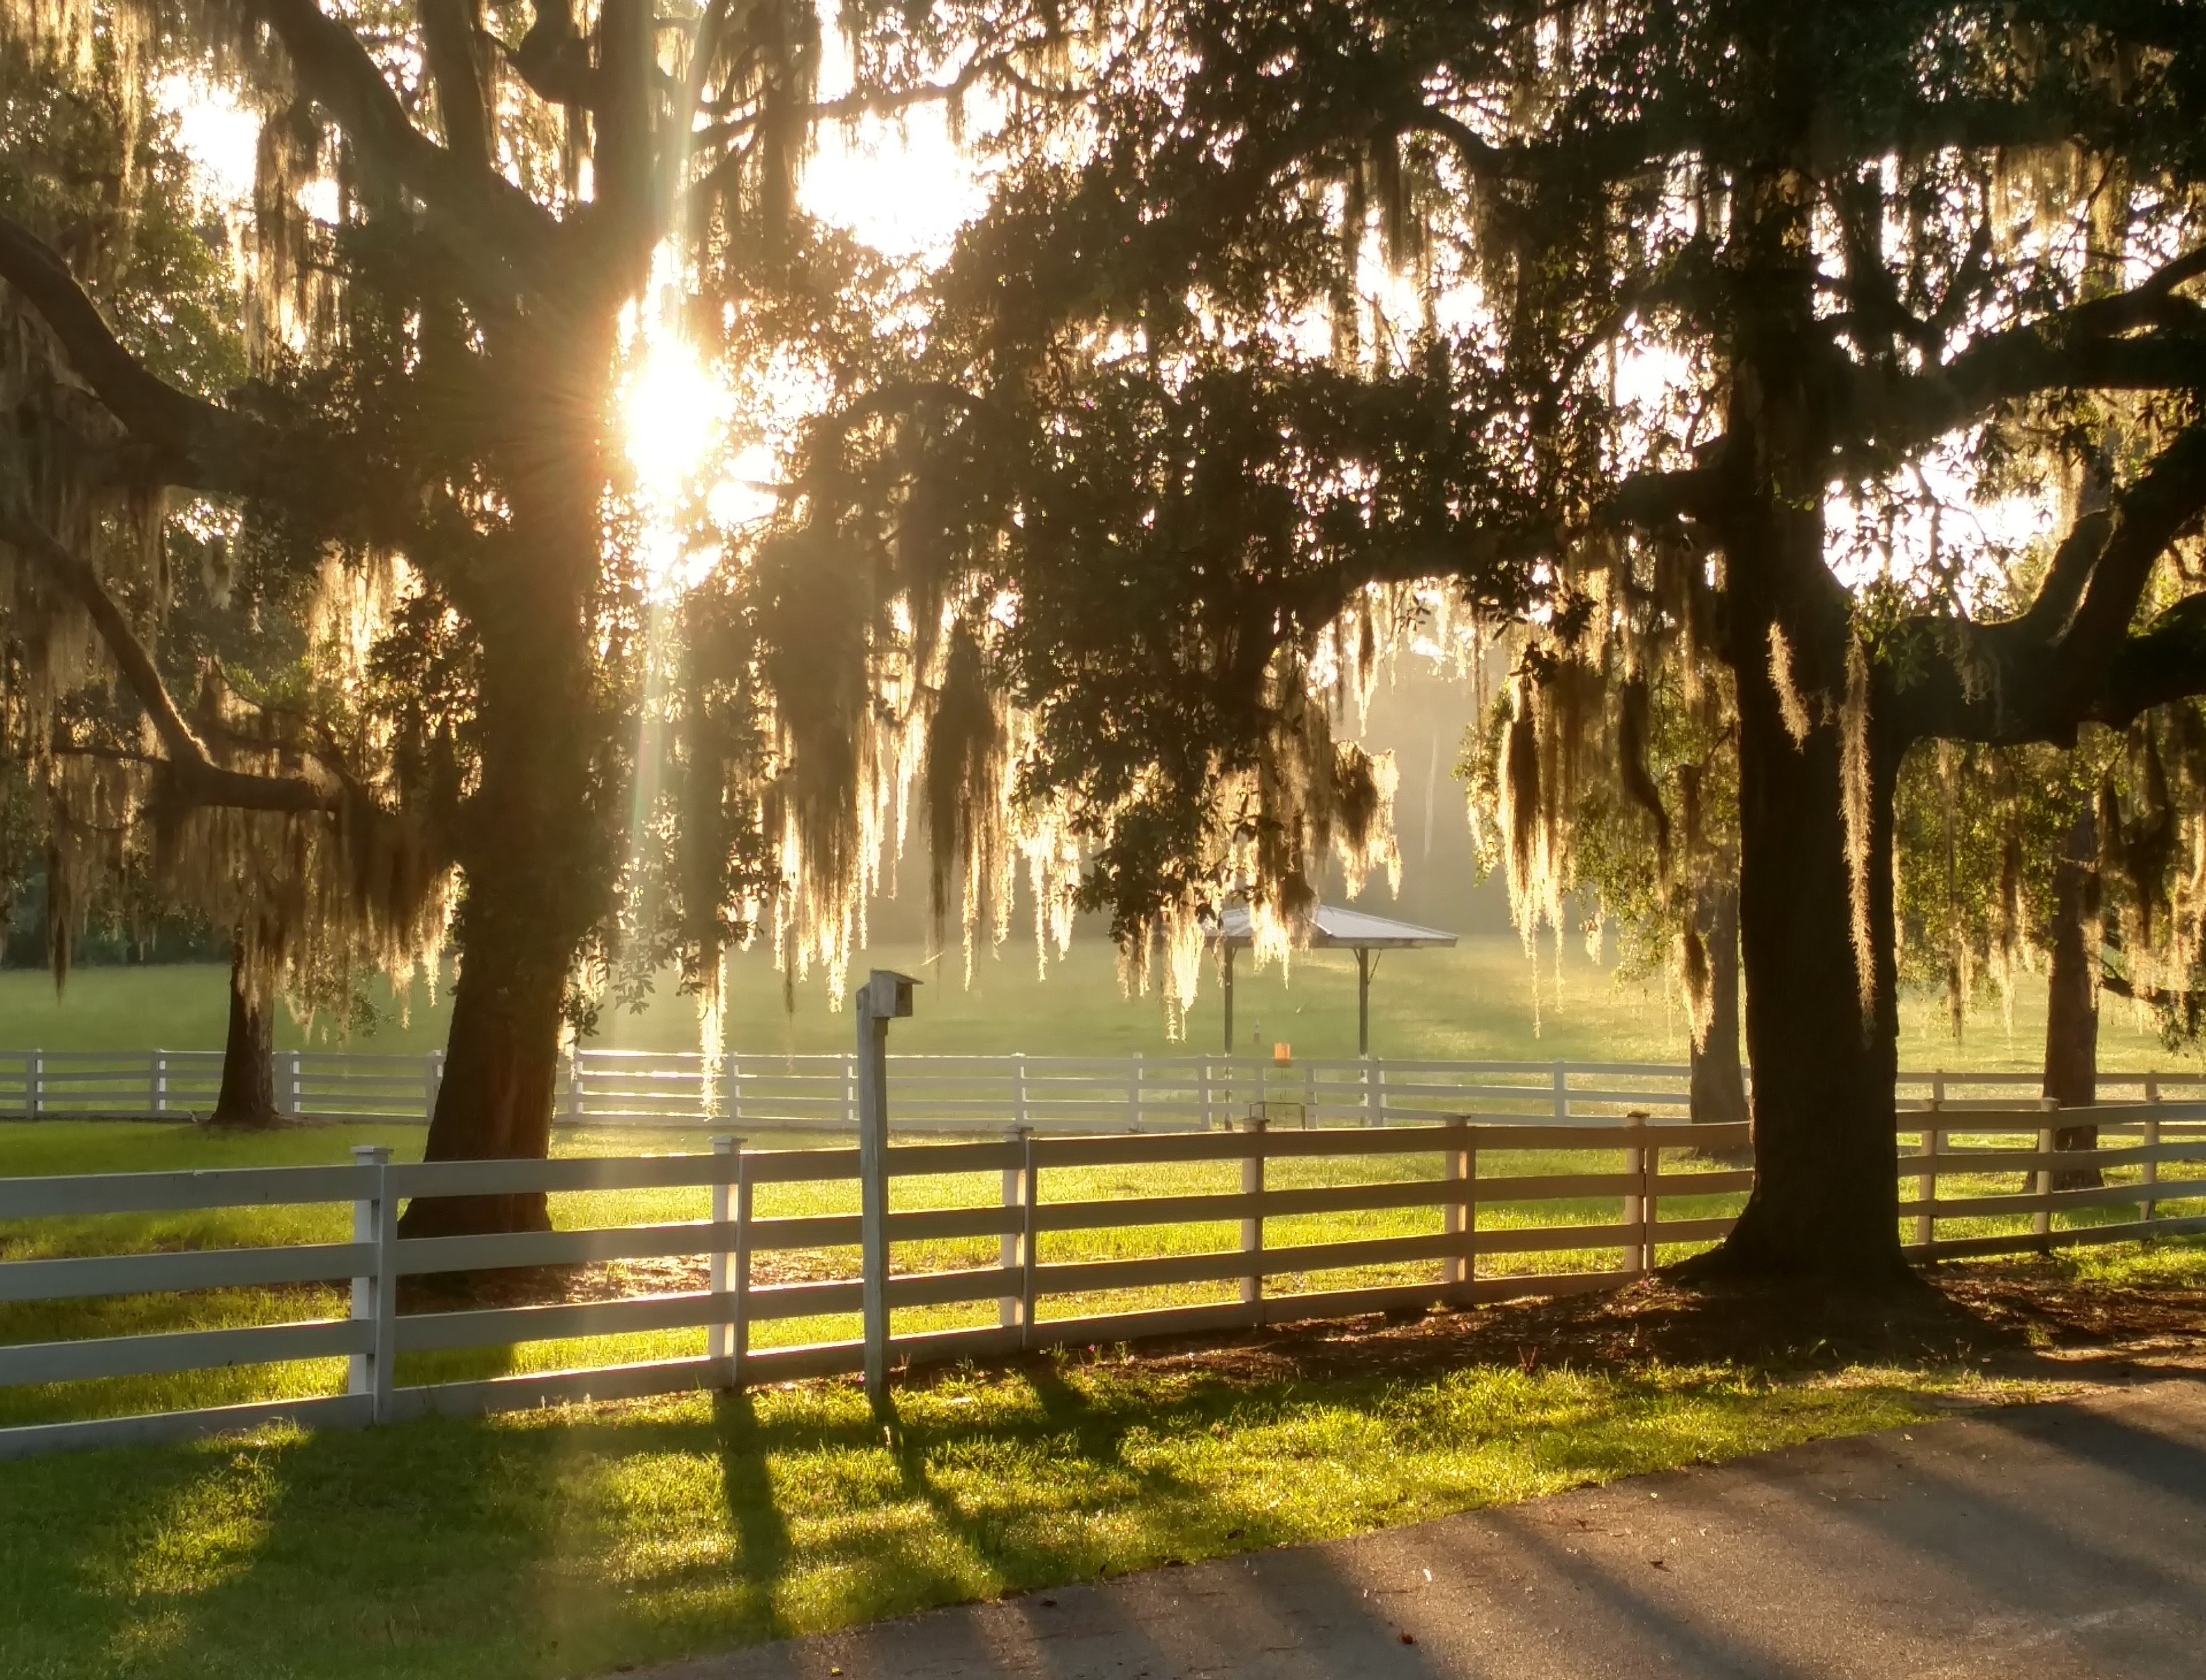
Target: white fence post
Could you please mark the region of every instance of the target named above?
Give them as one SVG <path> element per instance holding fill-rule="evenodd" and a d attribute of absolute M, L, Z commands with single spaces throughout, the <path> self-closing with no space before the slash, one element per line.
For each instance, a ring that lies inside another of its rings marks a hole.
<path fill-rule="evenodd" d="M 2156 1114 L 2152 1111 L 2161 1100 L 2159 1082 L 2155 1073 L 2149 1073 L 2145 1077 L 2143 1093 L 2148 1113 L 2143 1123 L 2143 1141 L 2149 1153 L 2142 1168 L 2142 1183 L 2148 1187 L 2156 1185 L 2159 1177 L 2156 1151 L 2160 1142 L 2161 1125 Z M 2157 1200 L 2149 1198 L 2142 1205 L 2142 1220 L 2149 1225 L 2157 1214 Z"/>
<path fill-rule="evenodd" d="M 288 1117 L 297 1117 L 302 1113 L 302 1052 L 296 1051 L 279 1052 L 277 1102 L 279 1112 Z"/>
<path fill-rule="evenodd" d="M 1642 1272 L 1650 1273 L 1659 1266 L 1659 1234 L 1660 1172 L 1660 1146 L 1644 1147 L 1640 1153 L 1642 1183 L 1641 1220 L 1643 1233 Z M 1636 1123 L 1643 1126 L 1647 1122 L 1643 1115 Z"/>
<path fill-rule="evenodd" d="M 1466 1286 L 1475 1280 L 1476 1159 L 1470 1126 L 1459 1121 L 1448 1125 L 1448 1142 L 1444 1159 L 1444 1177 L 1449 1186 L 1452 1198 L 1443 1206 L 1443 1232 L 1459 1239 L 1443 1267 L 1443 1280 L 1453 1286 Z"/>
<path fill-rule="evenodd" d="M 1566 1123 L 1570 1117 L 1568 1063 L 1559 1059 L 1553 1066 L 1553 1112 L 1554 1120 L 1559 1123 Z"/>
<path fill-rule="evenodd" d="M 1139 1052 L 1136 1052 L 1130 1062 L 1127 1081 L 1128 1117 L 1130 1129 L 1136 1131 L 1141 1129 L 1142 1112 L 1142 1061 Z"/>
<path fill-rule="evenodd" d="M 846 1055 L 842 1062 L 844 1126 L 855 1129 L 859 1126 L 861 1118 L 861 1102 L 858 1084 L 857 1063 L 856 1057 Z"/>
<path fill-rule="evenodd" d="M 1022 1184 L 1021 1194 L 1022 1223 L 1020 1256 L 1020 1340 L 1023 1349 L 1033 1346 L 1037 1318 L 1039 1166 L 1035 1139 L 1029 1130 L 1023 1139 Z"/>
<path fill-rule="evenodd" d="M 739 1122 L 743 1118 L 741 1090 L 741 1068 L 738 1056 L 731 1052 L 725 1058 L 724 1081 L 728 1116 L 731 1122 Z"/>
<path fill-rule="evenodd" d="M 736 1159 L 741 1155 L 742 1139 L 724 1134 L 710 1140 L 718 1169 L 711 1189 L 711 1218 L 717 1230 L 708 1260 L 708 1291 L 715 1297 L 725 1297 L 730 1289 L 730 1252 L 726 1230 L 730 1216 L 730 1166 L 741 1171 Z M 718 1365 L 730 1366 L 731 1312 L 727 1318 L 715 1320 L 708 1328 L 707 1358 Z M 731 1385 L 732 1368 L 723 1373 L 723 1385 Z"/>
<path fill-rule="evenodd" d="M 1023 1131 L 1029 1127 L 1028 1099 L 1026 1059 L 1024 1053 L 1015 1053 L 1011 1058 L 1011 1107 L 1015 1130 Z"/>
<path fill-rule="evenodd" d="M 28 1052 L 25 1081 L 24 1111 L 27 1117 L 38 1118 L 44 1109 L 45 1085 L 45 1059 L 43 1050 L 34 1049 Z"/>
<path fill-rule="evenodd" d="M 1198 1056 L 1195 1076 L 1196 1085 L 1196 1102 L 1200 1129 L 1206 1131 L 1213 1129 L 1211 1075 L 1211 1062 L 1207 1053 Z"/>
<path fill-rule="evenodd" d="M 372 1272 L 354 1278 L 351 1318 L 372 1325 L 372 1350 L 350 1356 L 349 1393 L 369 1397 L 371 1421 L 380 1423 L 391 1421 L 395 1373 L 396 1279 L 392 1268 L 396 1220 L 396 1200 L 389 1190 L 387 1177 L 391 1150 L 386 1146 L 357 1145 L 350 1151 L 356 1164 L 373 1170 L 372 1195 L 355 1202 L 354 1242 L 373 1245 Z"/>
<path fill-rule="evenodd" d="M 165 1051 L 157 1049 L 151 1054 L 150 1110 L 155 1116 L 165 1116 L 168 1111 L 168 1061 Z"/>
<path fill-rule="evenodd" d="M 569 1117 L 570 1123 L 579 1125 L 584 1122 L 587 1112 L 586 1054 L 578 1046 L 569 1055 Z"/>
<path fill-rule="evenodd" d="M 1625 1198 L 1623 1217 L 1625 1231 L 1623 1260 L 1625 1272 L 1635 1274 L 1646 1271 L 1647 1233 L 1645 1227 L 1645 1149 L 1636 1145 L 1626 1151 L 1625 1174 L 1639 1189 Z M 1645 1114 L 1635 1111 L 1626 1117 L 1627 1133 L 1637 1137 L 1645 1125 Z"/>
<path fill-rule="evenodd" d="M 2050 1125 L 2041 1125 L 2037 1135 L 2041 1165 L 2035 1179 L 2036 1208 L 2033 1225 L 2035 1234 L 2042 1239 L 2049 1237 L 2052 1231 L 2054 1171 L 2048 1159 L 2054 1151 L 2055 1132 Z M 2040 1110 L 2049 1112 L 2058 1108 L 2057 1099 L 2048 1097 L 2040 1099 Z"/>
<path fill-rule="evenodd" d="M 1250 1137 L 1249 1153 L 1243 1159 L 1242 1194 L 1254 1200 L 1250 1217 L 1244 1218 L 1241 1224 L 1241 1249 L 1249 1264 L 1241 1281 L 1241 1302 L 1249 1308 L 1251 1325 L 1260 1326 L 1264 1322 L 1263 1270 L 1264 1231 L 1263 1201 L 1266 1177 L 1265 1137 L 1267 1117 L 1259 1114 L 1249 1118 L 1246 1127 Z"/>
<path fill-rule="evenodd" d="M 1935 1204 L 1938 1176 L 1935 1161 L 1941 1138 L 1939 1122 L 1943 1094 L 1934 1094 L 1928 1101 L 1921 1138 L 1920 1152 L 1929 1165 L 1916 1177 L 1918 1209 L 1916 1222 L 1916 1245 L 1927 1251 L 1935 1243 Z M 1942 1091 L 1942 1082 L 1934 1088 Z"/>
<path fill-rule="evenodd" d="M 1365 1124 L 1377 1128 L 1385 1124 L 1383 1063 L 1374 1057 L 1366 1057 L 1364 1072 L 1365 1087 Z"/>
<path fill-rule="evenodd" d="M 738 1141 L 735 1217 L 736 1230 L 733 1284 L 735 1301 L 731 1317 L 730 1386 L 741 1391 L 747 1380 L 753 1263 L 752 1249 L 754 1204 L 754 1157 L 741 1149 Z"/>
<path fill-rule="evenodd" d="M 1031 1220 L 1022 1210 L 1015 1229 L 1006 1229 L 999 1242 L 999 1266 L 1006 1274 L 1006 1284 L 1015 1290 L 999 1298 L 999 1326 L 1007 1330 L 1024 1324 L 1024 1278 L 1031 1272 L 1023 1253 L 1031 1238 Z M 1023 1209 L 1026 1191 L 1028 1167 L 1031 1160 L 1030 1129 L 1022 1125 L 1011 1129 L 1006 1137 L 1020 1147 L 1019 1162 L 1001 1171 L 1001 1206 L 1008 1212 Z"/>

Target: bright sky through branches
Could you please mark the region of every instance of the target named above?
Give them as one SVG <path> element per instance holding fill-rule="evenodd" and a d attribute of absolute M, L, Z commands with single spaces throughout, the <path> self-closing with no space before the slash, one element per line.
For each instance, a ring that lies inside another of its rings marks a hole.
<path fill-rule="evenodd" d="M 647 515 L 647 567 L 656 592 L 691 587 L 711 564 L 704 553 L 684 554 L 677 527 L 700 500 L 711 524 L 726 531 L 771 515 L 776 504 L 777 446 L 820 396 L 806 379 L 770 378 L 763 383 L 769 414 L 743 417 L 730 371 L 708 367 L 671 325 L 677 274 L 662 260 L 627 343 L 632 360 L 620 378 L 618 426 Z M 929 265 L 944 259 L 959 227 L 985 209 L 987 182 L 969 155 L 951 139 L 949 112 L 926 102 L 900 115 L 822 125 L 799 188 L 803 209 L 891 258 Z M 1964 451 L 1936 451 L 1908 483 L 1890 485 L 1875 503 L 1835 503 L 1827 547 L 1834 572 L 1857 591 L 1882 578 L 1905 587 L 1943 574 L 1969 608 L 1982 608 L 2016 556 L 2046 538 L 2057 511 L 2045 497 L 2009 495 L 1985 506 L 1973 503 Z M 177 142 L 203 170 L 209 196 L 241 211 L 251 204 L 260 118 L 225 88 L 178 74 L 163 87 L 162 105 L 177 118 Z M 1374 236 L 1359 262 L 1359 288 L 1374 325 L 1409 330 L 1424 314 L 1444 331 L 1474 329 L 1479 289 L 1462 274 L 1445 276 L 1432 297 L 1380 259 Z M 1673 352 L 1625 336 L 1614 371 L 1615 390 L 1651 417 L 1669 409 L 1692 384 L 1691 372 Z M 846 45 L 832 32 L 825 45 L 819 96 L 831 100 L 850 91 L 853 64 Z M 1303 354 L 1324 354 L 1330 329 L 1311 319 L 1297 322 L 1290 335 Z M 325 219 L 336 212 L 334 182 L 315 182 L 301 196 L 306 210 Z M 992 115 L 978 99 L 968 123 L 984 132 Z"/>

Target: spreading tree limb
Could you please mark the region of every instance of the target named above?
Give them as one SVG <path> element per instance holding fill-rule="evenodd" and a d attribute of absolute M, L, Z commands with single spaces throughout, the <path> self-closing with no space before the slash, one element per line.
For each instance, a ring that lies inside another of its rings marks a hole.
<path fill-rule="evenodd" d="M 260 488 L 279 441 L 275 432 L 248 416 L 181 390 L 154 374 L 122 344 L 60 255 L 25 224 L 0 212 L 0 276 L 25 297 L 59 340 L 72 365 L 138 444 L 150 452 L 166 481 L 214 492 L 250 494 Z"/>
<path fill-rule="evenodd" d="M 347 790 L 340 781 L 313 777 L 271 777 L 232 770 L 215 763 L 166 688 L 150 651 L 133 629 L 127 614 L 93 568 L 34 521 L 19 515 L 0 514 L 0 540 L 33 561 L 84 607 L 127 684 L 146 712 L 167 756 L 158 761 L 176 796 L 186 805 L 295 813 L 335 813 L 344 808 Z"/>
<path fill-rule="evenodd" d="M 259 0 L 259 9 L 284 46 L 304 92 L 343 128 L 367 170 L 417 198 L 432 211 L 454 247 L 500 287 L 511 287 L 528 270 L 537 284 L 558 256 L 561 230 L 559 222 L 536 200 L 494 170 L 435 143 L 413 124 L 392 87 L 350 27 L 323 11 L 314 0 Z"/>

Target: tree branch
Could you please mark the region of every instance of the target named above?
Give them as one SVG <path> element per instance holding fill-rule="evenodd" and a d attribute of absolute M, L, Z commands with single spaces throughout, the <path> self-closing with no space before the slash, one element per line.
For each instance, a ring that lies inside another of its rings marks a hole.
<path fill-rule="evenodd" d="M 1715 516 L 1724 486 L 1722 476 L 1713 468 L 1702 467 L 1665 471 L 1649 470 L 1625 478 L 1595 516 L 1595 523 L 1653 527 L 1672 525 L 1682 518 L 1711 523 Z M 1711 458 L 1720 450 L 1720 443 L 1708 447 Z"/>
<path fill-rule="evenodd" d="M 1893 668 L 1900 674 L 1893 723 L 1899 739 L 1945 738 L 2006 743 L 2070 741 L 2082 722 L 2124 724 L 2153 706 L 2206 691 L 2206 595 L 2190 596 L 2165 612 L 2142 635 L 2130 633 L 2146 582 L 2167 548 L 2206 512 L 2206 426 L 2188 429 L 2161 452 L 2146 472 L 2115 495 L 2106 509 L 2081 516 L 2058 552 L 2037 599 L 2018 618 L 1972 629 L 1943 619 L 1919 618 L 1895 633 Z M 1968 639 L 1958 652 L 1949 643 L 1957 632 Z"/>
<path fill-rule="evenodd" d="M 170 481 L 207 491 L 247 494 L 257 491 L 277 441 L 275 433 L 252 418 L 182 391 L 152 374 L 121 343 L 59 254 L 24 224 L 0 212 L 0 276 L 22 295 L 59 340 L 72 366 L 140 447 L 150 451 Z"/>
<path fill-rule="evenodd" d="M 540 288 L 545 276 L 534 265 L 552 262 L 558 252 L 560 223 L 528 194 L 486 166 L 476 167 L 430 140 L 411 123 L 396 93 L 350 27 L 321 10 L 316 0 L 254 0 L 292 61 L 301 90 L 343 128 L 364 164 L 391 183 L 414 194 L 432 211 L 455 248 L 492 272 L 501 287 Z"/>
<path fill-rule="evenodd" d="M 1890 446 L 1919 442 L 1963 426 L 2003 402 L 2057 389 L 2159 390 L 2206 387 L 2206 313 L 2173 294 L 2176 287 L 2206 272 L 2206 245 L 2169 262 L 2144 282 L 2121 293 L 2088 301 L 1982 338 L 1940 366 L 1891 380 L 1865 375 L 1859 392 L 1875 439 Z"/>
<path fill-rule="evenodd" d="M 84 606 L 126 682 L 147 713 L 168 756 L 159 761 L 176 795 L 187 805 L 303 813 L 336 813 L 345 807 L 343 784 L 302 777 L 268 777 L 236 771 L 215 764 L 166 688 L 149 650 L 136 634 L 122 609 L 90 564 L 72 553 L 34 521 L 0 513 L 0 539 L 37 563 Z"/>
<path fill-rule="evenodd" d="M 480 64 L 478 59 L 473 9 L 468 0 L 419 0 L 425 55 L 434 85 L 447 148 L 457 164 L 470 170 L 489 170 L 492 158 L 489 121 Z"/>

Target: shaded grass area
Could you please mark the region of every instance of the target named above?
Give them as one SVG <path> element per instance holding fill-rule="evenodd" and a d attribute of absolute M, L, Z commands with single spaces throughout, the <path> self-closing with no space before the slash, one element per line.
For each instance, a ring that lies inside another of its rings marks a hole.
<path fill-rule="evenodd" d="M 1763 1371 L 1718 1363 L 1575 1369 L 1477 1358 L 1455 1336 L 1368 1329 L 1319 1338 L 1271 1336 L 1216 1355 L 1034 1362 L 999 1376 L 957 1371 L 898 1394 L 898 1428 L 885 1435 L 850 1384 L 817 1382 L 764 1391 L 314 1436 L 274 1429 L 241 1441 L 0 1463 L 0 1670 L 21 1677 L 531 1677 L 581 1674 L 977 1598 L 1294 1540 L 1333 1537 L 1629 1474 L 1935 1417 L 1960 1397 L 2022 1397 L 2030 1386 L 1987 1384 L 1959 1367 Z M 1507 1342 L 1538 1331 L 1485 1313 Z"/>

